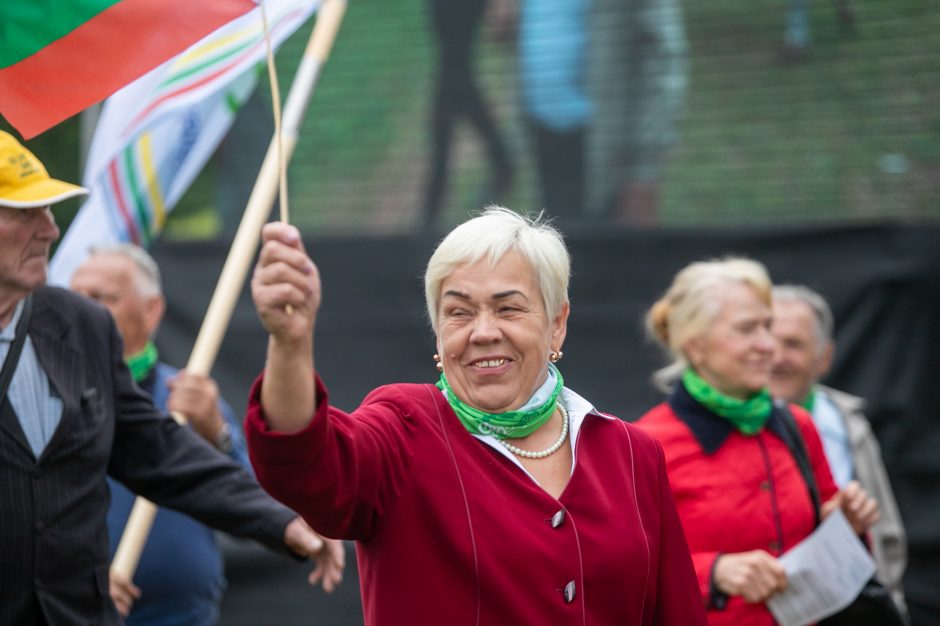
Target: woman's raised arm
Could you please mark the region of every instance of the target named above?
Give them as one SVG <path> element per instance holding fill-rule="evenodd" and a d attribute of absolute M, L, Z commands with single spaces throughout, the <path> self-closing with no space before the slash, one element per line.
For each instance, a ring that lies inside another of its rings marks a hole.
<path fill-rule="evenodd" d="M 301 431 L 311 420 L 316 407 L 314 383 L 313 334 L 316 317 L 321 301 L 321 286 L 318 269 L 305 252 L 299 231 L 293 226 L 278 222 L 266 224 L 262 231 L 262 250 L 251 282 L 252 296 L 261 322 L 269 334 L 269 338 L 261 400 L 268 426 L 273 430 L 288 433 Z"/>

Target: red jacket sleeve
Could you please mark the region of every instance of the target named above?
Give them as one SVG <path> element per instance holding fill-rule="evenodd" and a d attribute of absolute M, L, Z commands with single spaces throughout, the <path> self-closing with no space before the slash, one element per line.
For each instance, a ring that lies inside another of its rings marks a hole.
<path fill-rule="evenodd" d="M 660 533 L 660 561 L 657 584 L 657 600 L 653 625 L 658 626 L 707 626 L 707 621 L 703 599 L 696 581 L 696 574 L 685 535 L 677 511 L 668 479 L 663 450 L 659 442 L 655 442 L 657 454 L 661 528 Z"/>
<path fill-rule="evenodd" d="M 411 456 L 409 431 L 413 425 L 408 415 L 407 402 L 400 402 L 388 388 L 373 391 L 353 414 L 347 414 L 329 405 L 327 392 L 320 378 L 315 379 L 317 408 L 311 421 L 305 429 L 293 434 L 274 432 L 267 427 L 260 401 L 263 373 L 255 382 L 251 390 L 245 424 L 245 432 L 252 464 L 259 482 L 273 496 L 302 515 L 316 530 L 330 537 L 363 540 L 373 535 L 384 512 L 395 500 L 407 478 Z"/>
<path fill-rule="evenodd" d="M 701 552 L 696 552 L 692 554 L 693 563 L 697 579 L 701 600 L 705 606 L 710 606 L 711 602 L 711 586 L 712 574 L 716 560 L 721 553 L 714 551 L 705 551 Z"/>

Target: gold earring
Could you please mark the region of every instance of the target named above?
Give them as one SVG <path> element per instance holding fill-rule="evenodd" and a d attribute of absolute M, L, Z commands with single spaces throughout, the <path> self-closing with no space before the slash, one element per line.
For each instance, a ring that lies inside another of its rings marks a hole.
<path fill-rule="evenodd" d="M 549 359 L 551 363 L 556 363 L 563 358 L 563 352 L 560 350 L 552 350 L 549 355 Z"/>
<path fill-rule="evenodd" d="M 440 359 L 439 355 L 435 353 L 432 357 L 435 363 L 435 367 L 438 372 L 443 372 L 443 366 L 440 360 Z"/>

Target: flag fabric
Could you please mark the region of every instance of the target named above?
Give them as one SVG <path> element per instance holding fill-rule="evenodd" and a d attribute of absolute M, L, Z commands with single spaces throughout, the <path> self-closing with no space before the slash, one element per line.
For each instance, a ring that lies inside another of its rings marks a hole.
<path fill-rule="evenodd" d="M 117 92 L 105 102 L 91 142 L 82 183 L 91 191 L 66 233 L 53 258 L 50 268 L 50 283 L 66 286 L 75 268 L 85 259 L 91 246 L 129 241 L 146 247 L 162 230 L 167 216 L 194 180 L 227 132 L 238 111 L 256 85 L 266 51 L 260 9 L 256 8 L 212 33 L 179 55 Z M 264 0 L 272 43 L 275 48 L 315 12 L 320 0 Z"/>
<path fill-rule="evenodd" d="M 64 0 L 4 0 L 0 5 L 0 103 L 0 113 L 27 139 L 102 100 L 222 26 L 257 6 L 253 0 Z"/>

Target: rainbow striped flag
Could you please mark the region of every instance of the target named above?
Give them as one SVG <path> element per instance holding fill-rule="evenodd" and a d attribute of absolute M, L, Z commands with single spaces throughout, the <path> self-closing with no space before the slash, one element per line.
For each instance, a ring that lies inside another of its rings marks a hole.
<path fill-rule="evenodd" d="M 252 0 L 63 0 L 3 0 L 0 4 L 0 95 L 0 112 L 27 140 L 105 98 L 220 27 L 255 7 Z"/>
<path fill-rule="evenodd" d="M 227 24 L 166 63 L 116 93 L 106 101 L 93 137 L 82 183 L 92 191 L 68 229 L 50 265 L 50 283 L 66 286 L 75 268 L 86 258 L 90 246 L 129 241 L 146 247 L 162 230 L 168 214 L 180 199 L 228 131 L 238 111 L 256 85 L 266 51 L 260 9 L 256 9 Z M 320 0 L 264 0 L 273 47 L 279 45 L 305 22 L 317 8 Z"/>

